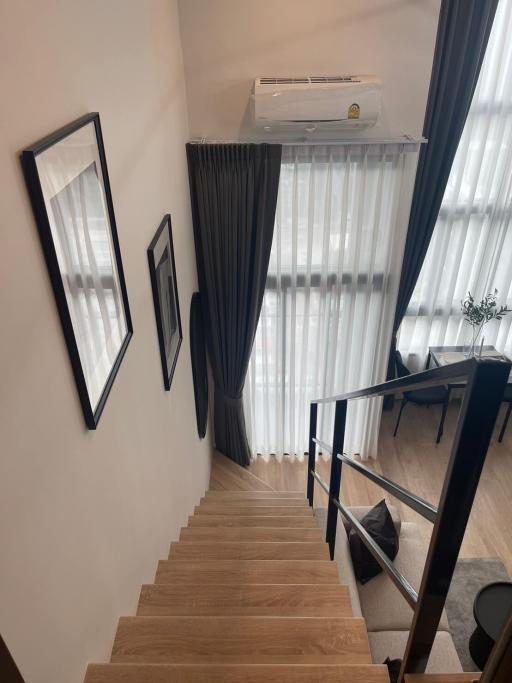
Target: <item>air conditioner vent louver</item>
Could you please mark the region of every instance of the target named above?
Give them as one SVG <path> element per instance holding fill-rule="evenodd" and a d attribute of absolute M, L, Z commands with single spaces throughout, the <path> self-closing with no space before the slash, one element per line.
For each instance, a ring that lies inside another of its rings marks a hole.
<path fill-rule="evenodd" d="M 260 81 L 263 84 L 269 85 L 278 84 L 307 84 L 310 80 L 307 78 L 288 78 L 285 77 L 281 78 L 261 78 Z"/>
<path fill-rule="evenodd" d="M 311 83 L 358 83 L 361 81 L 355 77 L 347 76 L 313 76 L 309 78 Z"/>
<path fill-rule="evenodd" d="M 269 85 L 280 84 L 297 84 L 320 83 L 358 83 L 360 82 L 359 78 L 350 76 L 311 76 L 309 77 L 303 77 L 299 78 L 295 77 L 275 77 L 271 78 L 265 77 L 259 79 L 261 84 Z"/>

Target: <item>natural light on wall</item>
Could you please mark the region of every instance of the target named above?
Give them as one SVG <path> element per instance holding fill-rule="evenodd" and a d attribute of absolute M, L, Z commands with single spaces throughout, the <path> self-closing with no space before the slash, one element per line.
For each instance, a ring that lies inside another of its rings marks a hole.
<path fill-rule="evenodd" d="M 352 144 L 323 146 L 284 146 L 273 243 L 263 304 L 244 392 L 244 410 L 253 454 L 302 457 L 308 446 L 309 401 L 313 398 L 333 395 L 385 380 L 392 323 L 417 154 L 417 144 Z M 349 406 L 346 451 L 364 458 L 375 456 L 380 415 L 380 400 L 352 402 Z M 329 439 L 332 410 L 319 415 L 318 435 Z"/>
<path fill-rule="evenodd" d="M 512 43 L 512 0 L 500 0 L 478 83 L 445 193 L 440 213 L 424 265 L 401 328 L 398 345 L 411 368 L 423 369 L 429 346 L 465 344 L 469 331 L 462 321 L 460 306 L 468 291 L 479 300 L 486 292 L 498 289 L 498 303 L 512 307 Z M 501 322 L 491 322 L 485 328 L 485 343 L 493 345 L 508 356 L 512 356 L 512 316 L 505 316 Z"/>

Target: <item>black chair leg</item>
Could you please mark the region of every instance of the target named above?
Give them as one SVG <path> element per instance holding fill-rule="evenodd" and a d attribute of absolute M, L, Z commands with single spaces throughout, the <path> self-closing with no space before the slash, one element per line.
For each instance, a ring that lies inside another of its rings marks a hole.
<path fill-rule="evenodd" d="M 403 410 L 407 402 L 407 398 L 404 397 L 402 400 L 395 428 L 393 435 L 393 437 L 396 437 L 402 413 Z"/>
<path fill-rule="evenodd" d="M 512 401 L 508 403 L 508 406 L 504 421 L 499 434 L 498 442 L 502 442 L 508 422 L 509 419 L 512 412 Z"/>
<path fill-rule="evenodd" d="M 447 411 L 449 399 L 448 400 L 448 396 L 442 405 L 442 413 L 436 440 L 436 442 L 438 445 L 440 441 L 443 434 L 444 427 L 444 423 Z"/>

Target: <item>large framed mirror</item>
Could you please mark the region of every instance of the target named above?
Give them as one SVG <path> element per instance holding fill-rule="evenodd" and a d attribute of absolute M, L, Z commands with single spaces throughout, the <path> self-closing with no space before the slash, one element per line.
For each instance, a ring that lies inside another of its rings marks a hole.
<path fill-rule="evenodd" d="M 90 113 L 39 141 L 22 152 L 21 158 L 28 189 L 51 281 L 87 427 L 95 430 L 133 332 L 102 137 L 99 114 Z"/>

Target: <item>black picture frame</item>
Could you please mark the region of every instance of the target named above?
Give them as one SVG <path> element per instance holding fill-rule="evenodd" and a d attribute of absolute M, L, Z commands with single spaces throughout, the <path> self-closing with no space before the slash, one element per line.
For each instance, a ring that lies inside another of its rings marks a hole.
<path fill-rule="evenodd" d="M 52 286 L 86 425 L 91 431 L 96 429 L 115 379 L 133 333 L 133 329 L 110 186 L 99 113 L 93 112 L 85 115 L 45 137 L 22 151 L 20 159 L 37 227 Z M 113 273 L 118 287 L 126 331 L 97 400 L 92 403 L 87 383 L 64 284 L 64 276 L 61 270 L 42 184 L 37 162 L 42 154 L 89 124 L 93 124 L 97 156 L 100 164 L 93 163 L 104 206 L 105 218 L 111 250 Z"/>
<path fill-rule="evenodd" d="M 172 381 L 183 337 L 182 331 L 172 233 L 171 215 L 167 213 L 163 218 L 147 250 L 148 261 L 152 290 L 163 377 L 165 391 L 170 391 Z M 163 282 L 165 283 L 165 292 L 158 284 Z M 164 267 L 163 278 L 158 271 Z M 169 297 L 167 303 L 162 295 Z"/>

